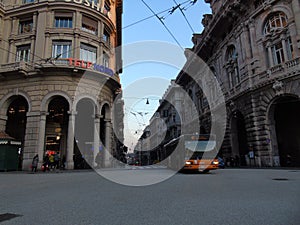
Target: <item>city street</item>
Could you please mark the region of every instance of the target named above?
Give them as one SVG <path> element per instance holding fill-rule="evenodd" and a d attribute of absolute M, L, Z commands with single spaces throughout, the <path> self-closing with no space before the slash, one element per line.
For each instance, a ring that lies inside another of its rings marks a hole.
<path fill-rule="evenodd" d="M 232 225 L 236 224 L 295 225 L 300 223 L 300 170 L 286 169 L 221 169 L 207 174 L 177 174 L 165 181 L 154 185 L 138 187 L 120 185 L 107 180 L 92 171 L 66 171 L 58 173 L 40 173 L 34 174 L 23 172 L 0 173 L 0 223 L 14 225 L 21 224 L 32 225 L 51 224 L 84 225 L 88 224 L 113 225 L 121 225 L 162 224 L 166 225 L 201 224 L 210 225 L 225 224 Z M 134 170 L 124 169 L 117 172 L 125 177 L 134 174 L 138 176 L 145 173 L 145 179 L 156 174 L 170 173 L 167 169 L 144 169 L 140 168 Z M 5 220 L 13 215 L 17 216 L 9 220 Z M 115 173 L 109 170 L 105 173 Z"/>

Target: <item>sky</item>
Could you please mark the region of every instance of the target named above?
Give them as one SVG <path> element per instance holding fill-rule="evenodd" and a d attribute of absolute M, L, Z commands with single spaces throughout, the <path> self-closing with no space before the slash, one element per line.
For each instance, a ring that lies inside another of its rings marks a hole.
<path fill-rule="evenodd" d="M 183 49 L 193 47 L 192 39 L 193 33 L 201 33 L 203 29 L 201 22 L 203 15 L 211 12 L 209 5 L 202 0 L 198 0 L 195 4 L 192 4 L 193 0 L 188 1 L 184 0 L 123 0 L 123 20 L 122 39 L 123 50 L 128 45 L 130 50 L 137 43 L 145 43 L 148 45 L 146 41 L 154 41 L 165 42 L 183 51 L 173 56 L 184 59 Z M 125 143 L 131 151 L 139 137 L 140 137 L 145 126 L 149 124 L 149 120 L 159 105 L 159 100 L 167 88 L 171 79 L 175 79 L 180 69 L 166 63 L 161 63 L 149 61 L 125 65 L 121 77 L 121 81 L 125 105 L 125 118 L 124 122 L 125 126 Z M 123 61 L 126 62 L 128 55 L 123 53 Z M 177 2 L 180 6 L 185 16 L 181 12 L 180 8 L 176 8 Z M 145 89 L 151 89 L 148 93 Z M 162 21 L 166 27 L 160 22 Z M 161 20 L 156 17 L 161 17 Z M 146 103 L 148 99 L 149 104 Z"/>

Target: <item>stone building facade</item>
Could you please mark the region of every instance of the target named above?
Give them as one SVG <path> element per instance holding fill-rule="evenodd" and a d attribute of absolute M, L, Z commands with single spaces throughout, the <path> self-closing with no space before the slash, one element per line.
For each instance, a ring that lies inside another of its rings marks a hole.
<path fill-rule="evenodd" d="M 162 98 L 159 102 L 159 106 L 151 118 L 148 126 L 144 129 L 142 134 L 137 143 L 135 152 L 138 156 L 143 154 L 146 162 L 152 164 L 156 162 L 159 162 L 167 158 L 168 156 L 164 148 L 164 145 L 181 135 L 182 123 L 183 117 L 185 110 L 183 109 L 184 95 L 180 86 L 175 83 L 175 80 L 171 80 L 171 84 L 169 85 Z"/>
<path fill-rule="evenodd" d="M 242 166 L 300 166 L 300 120 L 299 116 L 300 110 L 300 10 L 300 2 L 296 0 L 204 0 L 211 5 L 212 14 L 204 15 L 202 22 L 205 28 L 201 34 L 195 34 L 193 38 L 194 46 L 191 50 L 205 61 L 220 84 L 226 100 L 227 118 L 226 132 L 220 153 L 227 161 L 231 158 L 236 159 L 236 163 Z M 175 81 L 184 88 L 190 95 L 199 111 L 201 132 L 210 132 L 211 121 L 210 116 L 210 106 L 207 102 L 207 98 L 195 83 L 186 73 L 180 72 Z M 187 58 L 187 65 L 191 60 Z"/>
<path fill-rule="evenodd" d="M 95 155 L 99 152 L 103 152 L 102 157 L 104 163 L 109 164 L 110 155 L 118 156 L 118 150 L 122 141 L 123 133 L 123 104 L 121 100 L 115 101 L 121 89 L 119 74 L 121 66 L 121 54 L 114 50 L 121 45 L 122 0 L 11 0 L 1 0 L 0 7 L 0 129 L 16 139 L 23 141 L 20 151 L 21 166 L 24 169 L 28 169 L 34 155 L 38 153 L 41 162 L 46 153 L 59 152 L 61 159 L 66 159 L 66 167 L 70 169 L 87 167 L 86 162 L 93 166 Z M 110 154 L 104 154 L 106 148 Z M 117 127 L 117 134 L 112 130 Z M 113 110 L 117 108 L 122 110 Z"/>

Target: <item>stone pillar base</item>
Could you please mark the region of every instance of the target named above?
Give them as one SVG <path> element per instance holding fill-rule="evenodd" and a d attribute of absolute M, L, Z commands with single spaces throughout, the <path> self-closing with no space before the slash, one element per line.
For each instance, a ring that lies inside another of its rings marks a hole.
<path fill-rule="evenodd" d="M 72 161 L 68 161 L 70 162 L 66 162 L 66 169 L 73 170 L 74 168 L 74 162 Z"/>
<path fill-rule="evenodd" d="M 31 171 L 31 167 L 32 159 L 23 159 L 22 170 L 25 171 Z M 39 170 L 39 167 L 38 168 Z"/>

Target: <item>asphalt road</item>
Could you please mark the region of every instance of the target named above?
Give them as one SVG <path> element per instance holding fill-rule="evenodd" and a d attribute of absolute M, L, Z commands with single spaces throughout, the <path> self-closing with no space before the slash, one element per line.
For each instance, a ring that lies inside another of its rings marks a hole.
<path fill-rule="evenodd" d="M 24 173 L 0 173 L 0 225 L 8 224 L 15 225 L 21 224 L 30 225 L 54 224 L 79 225 L 146 225 L 150 224 L 179 225 L 195 224 L 216 225 L 236 225 L 258 225 L 296 225 L 300 224 L 300 170 L 258 169 L 226 169 L 214 171 L 208 174 L 177 174 L 162 182 L 153 185 L 136 187 L 121 185 L 108 180 L 91 171 L 52 173 L 40 173 L 34 174 Z M 117 172 L 125 178 L 130 174 L 142 175 L 146 173 L 145 179 L 149 176 L 168 173 L 167 169 L 137 169 L 135 170 L 121 170 Z M 10 215 L 19 215 L 7 221 Z M 108 171 L 105 173 L 112 173 L 115 171 Z"/>

